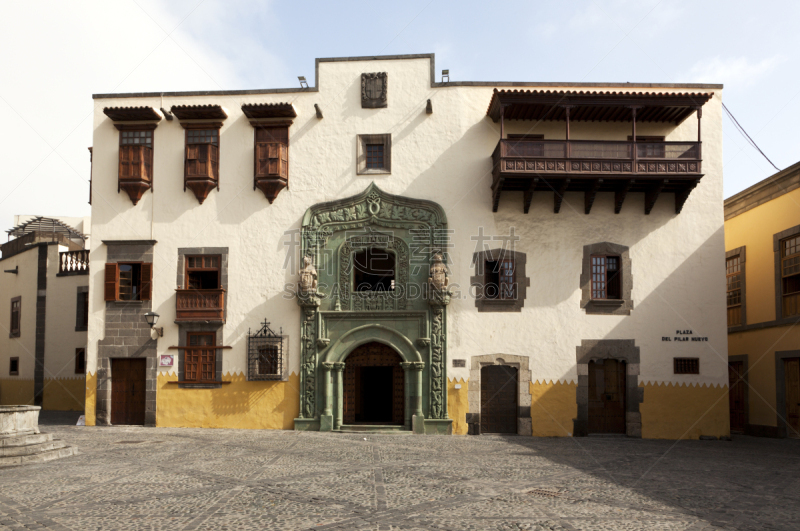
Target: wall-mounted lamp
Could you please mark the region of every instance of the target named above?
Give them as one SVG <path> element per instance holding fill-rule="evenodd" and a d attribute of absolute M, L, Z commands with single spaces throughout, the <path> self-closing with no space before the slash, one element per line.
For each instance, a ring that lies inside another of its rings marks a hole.
<path fill-rule="evenodd" d="M 450 81 L 449 76 L 449 69 L 445 69 L 443 70 L 442 71 L 442 82 L 449 82 Z M 446 81 L 445 80 L 446 77 Z"/>
<path fill-rule="evenodd" d="M 152 312 L 148 312 L 144 314 L 145 320 L 151 329 L 151 339 L 157 339 L 157 337 L 163 337 L 163 327 L 154 327 L 157 323 L 160 316 L 158 313 Z"/>
<path fill-rule="evenodd" d="M 305 77 L 303 76 L 298 76 L 298 78 L 300 82 L 301 88 L 309 88 L 308 84 Z"/>
<path fill-rule="evenodd" d="M 5 273 L 10 273 L 15 274 L 15 275 L 19 273 L 18 264 L 14 269 L 4 270 Z"/>

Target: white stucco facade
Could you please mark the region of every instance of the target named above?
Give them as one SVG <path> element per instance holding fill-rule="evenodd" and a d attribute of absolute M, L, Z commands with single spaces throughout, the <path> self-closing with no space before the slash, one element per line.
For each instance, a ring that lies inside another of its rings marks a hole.
<path fill-rule="evenodd" d="M 468 379 L 470 367 L 454 368 L 449 360 L 496 354 L 528 357 L 532 382 L 577 382 L 576 350 L 582 340 L 633 339 L 641 354 L 640 382 L 724 386 L 728 383 L 724 275 L 719 265 L 724 257 L 722 185 L 721 86 L 699 87 L 714 96 L 702 109 L 703 177 L 679 214 L 675 213 L 672 194 L 663 194 L 649 215 L 643 213 L 644 193 L 630 193 L 620 214 L 614 214 L 614 193 L 599 193 L 589 216 L 585 214 L 583 193 L 567 193 L 560 213 L 553 214 L 553 193 L 535 193 L 528 215 L 522 213 L 522 193 L 504 193 L 496 213 L 491 208 L 492 153 L 500 137 L 499 125 L 486 116 L 493 89 L 504 85 L 431 86 L 431 57 L 318 62 L 317 91 L 277 93 L 98 97 L 95 101 L 92 187 L 91 292 L 87 371 L 96 373 L 97 344 L 104 336 L 103 274 L 107 248 L 103 241 L 154 240 L 152 306 L 164 328 L 157 353 L 180 343 L 174 314 L 178 248 L 227 247 L 229 251 L 225 344 L 233 348 L 224 354 L 222 374 L 246 373 L 246 333 L 265 319 L 289 336 L 288 371 L 299 374 L 301 309 L 284 287 L 296 281 L 301 219 L 310 206 L 359 194 L 373 182 L 388 193 L 436 202 L 445 210 L 451 235 L 449 254 L 450 283 L 455 294 L 448 310 L 448 379 Z M 119 133 L 102 108 L 148 106 L 157 109 L 196 104 L 220 104 L 228 115 L 220 130 L 219 191 L 213 189 L 202 205 L 183 184 L 184 131 L 178 120 L 161 120 L 154 132 L 153 191 L 147 191 L 136 206 L 117 186 Z M 531 280 L 521 312 L 478 312 L 469 286 L 474 252 L 503 245 L 498 239 L 476 248 L 475 237 L 482 231 L 488 237 L 517 235 L 515 251 L 527 254 L 526 274 Z M 253 128 L 241 110 L 241 104 L 290 102 L 298 113 L 290 128 L 289 185 L 271 205 L 253 185 Z M 633 309 L 629 315 L 587 315 L 580 305 L 583 246 L 607 241 L 630 247 Z M 357 138 L 358 134 L 392 134 L 392 166 L 390 175 L 356 175 Z M 365 72 L 388 72 L 388 106 L 380 110 L 360 107 L 360 75 Z M 625 140 L 630 133 L 630 123 L 571 123 L 572 139 Z M 689 119 L 679 125 L 639 123 L 637 134 L 665 136 L 667 141 L 694 141 L 697 137 L 697 120 Z M 564 139 L 564 122 L 505 121 L 505 133 L 543 133 L 545 139 Z M 686 92 L 686 87 L 621 85 L 581 88 L 549 85 L 542 89 Z M 699 375 L 673 375 L 673 356 L 700 358 Z M 661 340 L 686 329 L 708 341 L 676 343 Z M 318 104 L 325 116 L 318 120 L 313 104 Z M 174 375 L 175 367 L 159 370 Z M 428 99 L 434 112 L 425 113 Z"/>

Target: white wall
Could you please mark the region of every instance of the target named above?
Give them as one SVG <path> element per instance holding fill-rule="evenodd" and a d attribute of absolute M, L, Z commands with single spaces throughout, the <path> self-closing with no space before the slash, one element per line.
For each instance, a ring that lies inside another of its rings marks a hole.
<path fill-rule="evenodd" d="M 288 230 L 299 230 L 302 215 L 310 205 L 359 193 L 373 180 L 387 192 L 436 201 L 445 209 L 453 236 L 450 281 L 468 287 L 475 242 L 470 239 L 482 227 L 487 235 L 507 235 L 512 225 L 520 239 L 516 250 L 526 252 L 531 283 L 522 313 L 478 313 L 472 299 L 453 301 L 449 313 L 449 358 L 497 353 L 530 355 L 534 380 L 575 380 L 575 349 L 583 339 L 634 338 L 642 353 L 641 380 L 726 383 L 726 329 L 724 305 L 722 179 L 721 90 L 703 108 L 704 177 L 677 217 L 672 194 L 663 194 L 649 216 L 643 215 L 643 194 L 630 194 L 619 216 L 613 213 L 613 193 L 599 193 L 590 215 L 583 214 L 583 194 L 568 193 L 559 215 L 552 212 L 552 193 L 536 193 L 528 216 L 522 213 L 522 194 L 503 193 L 498 213 L 491 213 L 491 154 L 499 139 L 499 126 L 486 117 L 493 87 L 430 87 L 430 59 L 319 63 L 319 92 L 280 94 L 107 99 L 95 102 L 94 134 L 89 371 L 95 372 L 96 342 L 103 337 L 103 266 L 106 250 L 101 240 L 155 239 L 153 306 L 165 327 L 158 352 L 178 343 L 174 295 L 178 247 L 230 247 L 228 309 L 224 343 L 235 347 L 226 353 L 223 373 L 245 371 L 245 336 L 265 318 L 290 336 L 290 371 L 298 372 L 300 311 L 295 301 L 282 298 L 283 284 L 296 280 L 284 268 Z M 220 191 L 213 190 L 202 206 L 183 184 L 184 131 L 178 120 L 160 122 L 154 136 L 154 193 L 147 192 L 135 207 L 125 192 L 117 193 L 118 132 L 101 110 L 107 106 L 147 106 L 168 108 L 182 104 L 222 104 L 229 116 L 221 130 Z M 290 184 L 271 205 L 253 185 L 253 129 L 240 110 L 242 103 L 293 102 L 299 114 L 290 130 Z M 631 247 L 634 309 L 630 317 L 587 315 L 579 308 L 582 247 L 603 240 Z M 392 175 L 356 176 L 356 134 L 392 133 Z M 388 109 L 361 109 L 360 74 L 383 71 L 389 74 Z M 631 133 L 629 124 L 572 124 L 572 138 L 624 139 Z M 693 117 L 676 128 L 640 125 L 638 134 L 668 134 L 668 140 L 696 140 L 696 121 Z M 673 376 L 672 356 L 700 356 L 702 375 Z M 687 327 L 710 339 L 708 343 L 662 344 L 661 337 Z M 534 130 L 550 138 L 563 138 L 564 123 L 543 123 Z M 508 133 L 528 131 L 533 122 L 507 123 Z M 448 369 L 450 377 L 468 377 L 468 369 Z M 321 105 L 325 118 L 316 119 L 313 104 Z M 432 100 L 434 114 L 425 114 L 426 99 Z"/>

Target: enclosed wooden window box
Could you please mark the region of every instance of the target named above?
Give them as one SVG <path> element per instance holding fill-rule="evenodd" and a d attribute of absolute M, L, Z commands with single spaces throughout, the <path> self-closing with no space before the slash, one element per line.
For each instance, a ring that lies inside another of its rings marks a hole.
<path fill-rule="evenodd" d="M 176 301 L 176 322 L 195 322 L 210 321 L 225 322 L 224 311 L 224 301 L 225 289 L 180 289 L 176 290 L 177 294 Z"/>
<path fill-rule="evenodd" d="M 153 151 L 152 147 L 141 145 L 120 145 L 119 158 L 119 173 L 118 190 L 124 190 L 129 196 L 134 205 L 138 203 L 145 191 L 152 188 L 152 171 Z"/>

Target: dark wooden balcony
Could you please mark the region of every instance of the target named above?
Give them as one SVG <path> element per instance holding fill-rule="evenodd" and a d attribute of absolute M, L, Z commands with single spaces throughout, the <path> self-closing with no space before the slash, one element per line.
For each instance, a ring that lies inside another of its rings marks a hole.
<path fill-rule="evenodd" d="M 540 192 L 552 193 L 554 197 L 554 212 L 559 213 L 565 192 L 584 192 L 585 213 L 589 215 L 597 193 L 611 192 L 615 194 L 615 213 L 619 213 L 629 191 L 645 193 L 644 213 L 649 214 L 661 193 L 674 194 L 675 212 L 680 212 L 693 189 L 702 178 L 701 127 L 702 106 L 713 97 L 713 93 L 553 91 L 545 90 L 495 90 L 486 115 L 500 125 L 500 140 L 493 154 L 492 208 L 496 213 L 502 191 L 523 191 L 523 211 L 528 213 L 534 193 Z M 570 122 L 629 122 L 632 126 L 629 141 L 574 140 L 570 138 Z M 680 142 L 648 141 L 637 136 L 637 123 L 659 123 L 671 127 L 677 127 L 693 114 L 697 115 L 697 142 Z M 534 135 L 538 121 L 564 121 L 564 140 L 546 140 L 531 138 L 505 138 L 504 125 L 505 120 L 528 121 L 531 125 L 525 127 L 525 135 Z"/>
<path fill-rule="evenodd" d="M 680 211 L 690 192 L 702 177 L 701 142 L 647 142 L 560 140 L 512 140 L 502 139 L 493 153 L 493 211 L 496 212 L 502 191 L 524 191 L 524 212 L 528 212 L 534 192 L 546 192 L 555 193 L 554 212 L 559 213 L 564 192 L 582 192 L 586 193 L 585 212 L 590 213 L 596 192 L 615 192 L 615 212 L 619 213 L 628 192 L 642 192 L 646 194 L 645 213 L 649 214 L 660 193 L 674 193 L 676 213 Z"/>
<path fill-rule="evenodd" d="M 225 322 L 224 307 L 224 289 L 178 289 L 176 300 L 176 322 L 201 322 L 206 321 Z"/>

